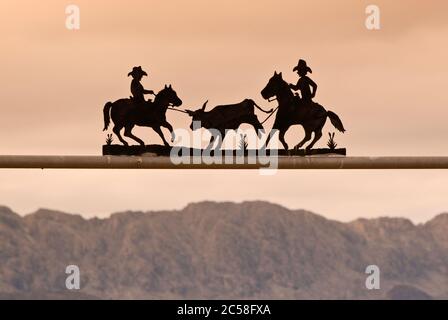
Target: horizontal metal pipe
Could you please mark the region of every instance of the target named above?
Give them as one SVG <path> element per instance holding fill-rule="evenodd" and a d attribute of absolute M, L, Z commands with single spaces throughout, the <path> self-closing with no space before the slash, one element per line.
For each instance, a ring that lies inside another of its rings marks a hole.
<path fill-rule="evenodd" d="M 256 163 L 236 163 L 236 158 L 232 159 L 234 163 L 212 164 L 204 164 L 208 160 L 195 158 L 197 163 L 193 163 L 193 158 L 182 164 L 174 164 L 169 157 L 131 156 L 23 156 L 12 155 L 8 156 L 0 156 L 0 168 L 7 169 L 37 168 L 42 169 L 258 169 L 262 168 L 295 169 L 448 169 L 448 157 L 335 157 L 294 157 L 280 156 L 275 159 L 267 157 L 258 158 Z"/>

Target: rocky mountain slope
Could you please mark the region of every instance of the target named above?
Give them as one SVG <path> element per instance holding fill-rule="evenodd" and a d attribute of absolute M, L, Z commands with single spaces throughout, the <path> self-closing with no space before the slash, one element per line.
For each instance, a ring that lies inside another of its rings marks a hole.
<path fill-rule="evenodd" d="M 43 209 L 22 218 L 6 207 L 0 207 L 0 299 L 24 298 L 111 299 L 203 298 L 266 299 L 413 299 L 448 298 L 448 214 L 443 214 L 422 225 L 415 225 L 406 219 L 384 218 L 369 220 L 362 219 L 349 223 L 339 223 L 302 210 L 292 211 L 277 205 L 263 202 L 229 203 L 204 202 L 190 205 L 179 211 L 153 212 L 128 212 L 113 214 L 110 218 L 86 220 L 78 216 Z M 65 287 L 66 265 L 78 265 L 81 272 L 81 291 L 69 292 Z M 377 265 L 381 271 L 381 290 L 367 290 L 365 286 L 367 265 Z"/>

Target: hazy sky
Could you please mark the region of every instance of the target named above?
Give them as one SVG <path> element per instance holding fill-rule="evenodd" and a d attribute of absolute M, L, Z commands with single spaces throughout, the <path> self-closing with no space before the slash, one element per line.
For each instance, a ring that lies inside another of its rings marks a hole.
<path fill-rule="evenodd" d="M 237 102 L 248 96 L 267 109 L 276 105 L 262 99 L 260 92 L 276 69 L 291 83 L 298 77 L 291 71 L 299 58 L 305 58 L 313 70 L 312 78 L 319 84 L 317 101 L 340 115 L 348 132 L 336 136 L 338 144 L 348 148 L 349 155 L 448 155 L 448 97 L 445 86 L 448 73 L 448 32 L 448 1 L 397 0 L 393 1 L 331 0 L 258 0 L 122 1 L 2 0 L 0 4 L 0 30 L 2 38 L 0 85 L 1 99 L 0 154 L 100 154 L 104 140 L 102 110 L 105 102 L 128 96 L 130 80 L 127 76 L 133 65 L 142 65 L 151 75 L 143 80 L 146 87 L 158 91 L 167 83 L 171 83 L 187 107 L 197 107 L 209 98 L 210 105 Z M 267 200 L 295 208 L 305 208 L 339 220 L 382 215 L 405 216 L 419 222 L 448 209 L 447 185 L 448 171 L 353 171 L 284 171 L 273 177 L 262 177 L 256 172 L 107 171 L 37 171 L 1 170 L 0 175 L 0 203 L 25 214 L 39 207 L 49 207 L 83 214 L 88 217 L 125 209 L 147 209 L 180 208 L 190 201 L 211 200 Z M 65 28 L 65 7 L 69 4 L 79 5 L 81 12 L 81 30 L 72 32 Z M 381 30 L 369 31 L 364 26 L 366 5 L 377 4 L 381 11 Z M 167 117 L 176 129 L 190 124 L 187 116 L 170 112 Z M 148 128 L 134 131 L 148 143 L 160 143 L 159 138 Z M 287 140 L 291 146 L 303 138 L 303 130 L 297 126 L 288 131 Z M 334 129 L 327 123 L 324 133 Z M 327 139 L 322 139 L 318 145 L 324 146 Z M 272 119 L 265 126 L 272 127 Z"/>

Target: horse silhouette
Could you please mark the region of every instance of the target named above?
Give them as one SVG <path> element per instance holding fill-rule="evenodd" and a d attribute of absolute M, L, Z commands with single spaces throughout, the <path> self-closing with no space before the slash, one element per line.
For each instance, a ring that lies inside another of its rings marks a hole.
<path fill-rule="evenodd" d="M 125 130 L 124 135 L 136 141 L 141 145 L 145 145 L 144 141 L 132 134 L 132 129 L 136 126 L 151 127 L 161 138 L 165 146 L 169 146 L 169 144 L 165 139 L 160 127 L 166 127 L 172 134 L 172 142 L 175 140 L 173 128 L 166 120 L 166 112 L 169 106 L 178 107 L 182 105 L 182 101 L 178 96 L 171 86 L 166 86 L 156 96 L 153 102 L 136 103 L 131 99 L 121 99 L 114 102 L 107 102 L 103 110 L 104 120 L 104 127 L 103 131 L 107 130 L 110 124 L 111 118 L 114 124 L 113 131 L 124 145 L 128 147 L 128 143 L 123 138 L 119 132 L 124 128 Z"/>
<path fill-rule="evenodd" d="M 287 82 L 283 80 L 282 73 L 275 72 L 273 76 L 269 81 L 265 88 L 260 92 L 264 99 L 268 100 L 274 97 L 278 100 L 278 112 L 271 132 L 268 136 L 263 148 L 267 147 L 275 129 L 279 131 L 279 140 L 287 151 L 289 149 L 284 137 L 287 131 L 291 126 L 297 124 L 302 125 L 305 131 L 305 138 L 294 147 L 300 149 L 304 144 L 310 140 L 314 131 L 314 138 L 310 144 L 305 148 L 308 152 L 322 136 L 322 130 L 328 117 L 335 128 L 341 132 L 346 132 L 341 120 L 334 112 L 328 111 L 322 106 L 316 103 L 308 104 L 301 102 L 299 98 L 294 95 Z"/>

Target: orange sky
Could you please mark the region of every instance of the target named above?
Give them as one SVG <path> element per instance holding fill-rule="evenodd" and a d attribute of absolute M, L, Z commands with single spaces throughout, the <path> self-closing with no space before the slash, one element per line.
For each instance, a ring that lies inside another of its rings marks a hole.
<path fill-rule="evenodd" d="M 347 147 L 350 155 L 448 155 L 448 96 L 445 92 L 445 77 L 448 73 L 447 1 L 385 0 L 372 1 L 352 0 L 337 1 L 263 0 L 119 1 L 3 0 L 0 4 L 0 27 L 2 38 L 0 85 L 1 99 L 0 154 L 100 154 L 105 137 L 102 128 L 102 108 L 105 102 L 128 96 L 130 80 L 126 76 L 133 65 L 141 65 L 151 73 L 143 85 L 157 91 L 170 82 L 184 102 L 184 107 L 196 107 L 208 98 L 211 105 L 237 102 L 247 97 L 266 107 L 275 107 L 261 98 L 260 92 L 274 71 L 282 71 L 287 81 L 294 82 L 297 78 L 292 69 L 299 58 L 305 58 L 313 69 L 312 77 L 319 85 L 317 101 L 340 115 L 348 131 L 346 135 L 336 135 L 339 145 Z M 314 210 L 336 219 L 388 214 L 409 216 L 417 221 L 448 208 L 444 187 L 448 174 L 443 172 L 361 172 L 355 173 L 285 172 L 271 178 L 259 177 L 257 173 L 221 173 L 60 171 L 54 172 L 0 171 L 0 202 L 24 213 L 43 206 L 99 215 L 122 209 L 151 209 L 180 207 L 190 201 L 265 199 L 292 207 Z M 369 32 L 364 26 L 366 4 L 376 3 L 381 8 L 382 30 Z M 72 3 L 79 5 L 81 12 L 81 31 L 65 30 L 65 6 Z M 167 117 L 176 129 L 190 124 L 187 116 L 171 112 Z M 138 129 L 134 132 L 149 143 L 159 143 L 158 137 L 149 129 Z M 295 126 L 286 136 L 291 146 L 302 138 L 303 130 Z M 165 180 L 168 185 L 153 190 Z M 324 133 L 334 129 L 327 123 Z"/>

